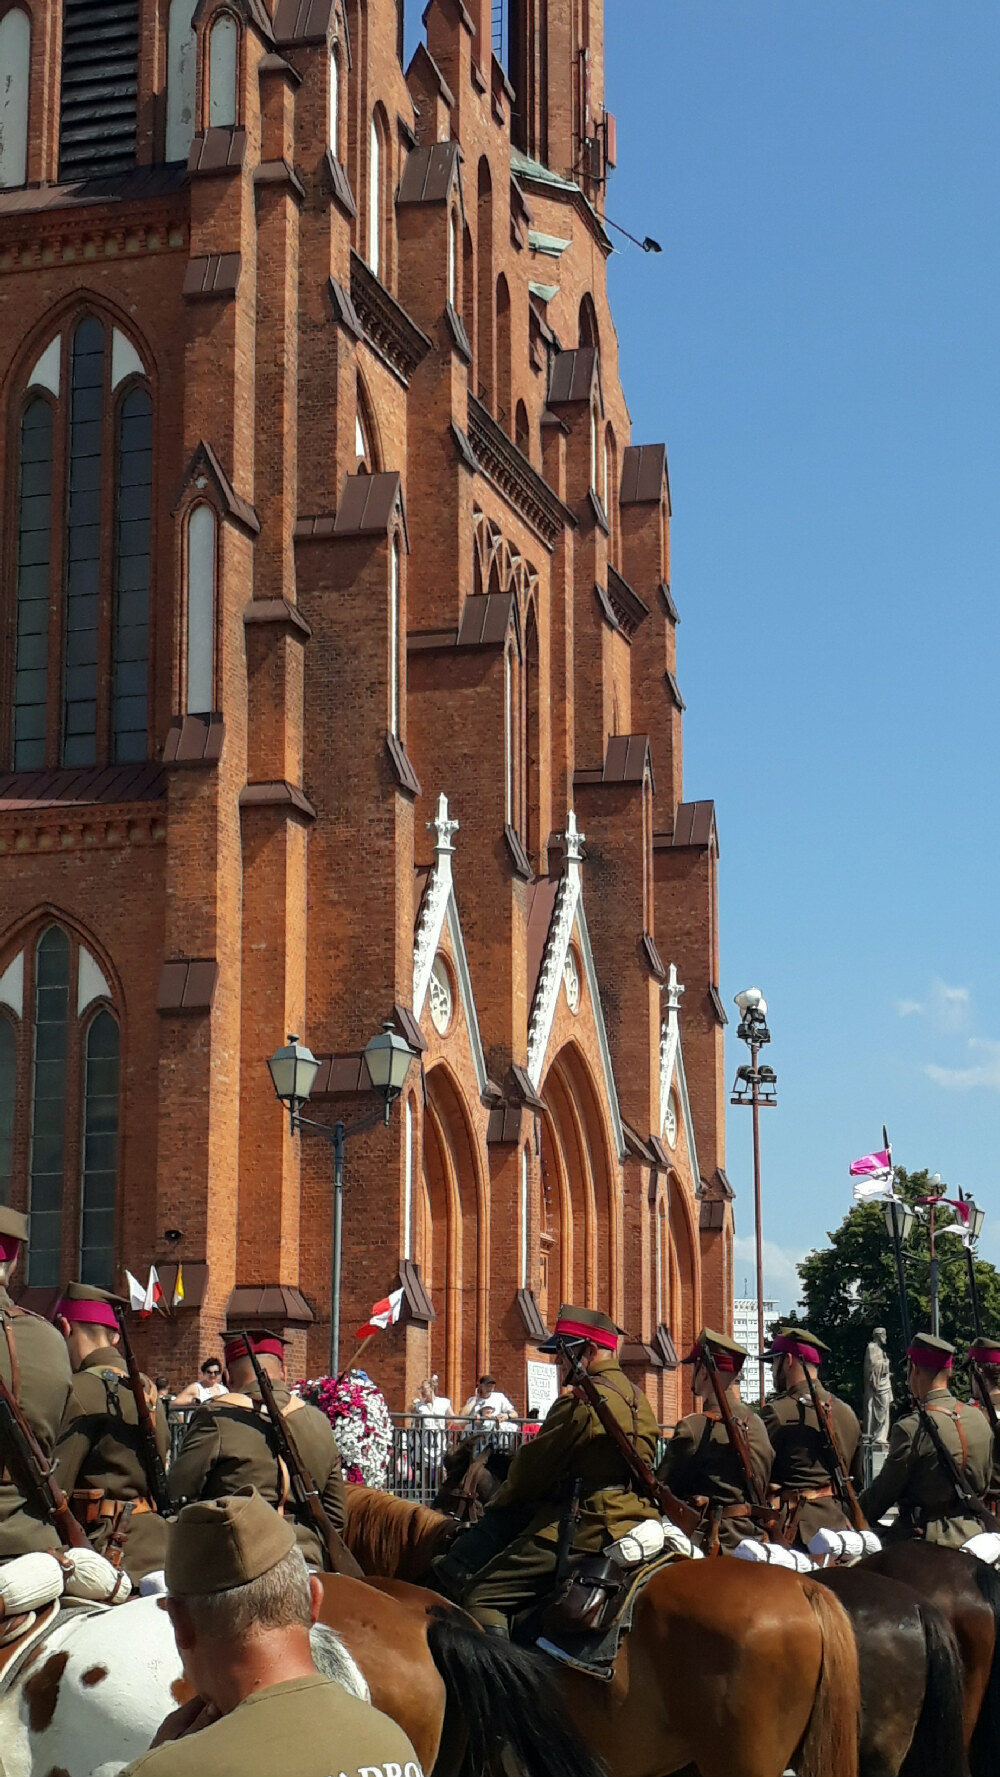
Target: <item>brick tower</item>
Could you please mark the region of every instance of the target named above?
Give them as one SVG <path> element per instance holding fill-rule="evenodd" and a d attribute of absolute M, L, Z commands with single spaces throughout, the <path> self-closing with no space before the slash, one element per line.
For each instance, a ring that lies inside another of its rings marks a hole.
<path fill-rule="evenodd" d="M 429 0 L 425 39 L 405 68 L 400 0 L 0 0 L 0 384 L 3 439 L 0 729 L 0 1196 L 31 1211 L 30 1301 L 43 1306 L 67 1275 L 113 1285 L 156 1262 L 168 1300 L 181 1263 L 185 1302 L 144 1329 L 147 1362 L 181 1382 L 224 1325 L 264 1318 L 293 1335 L 297 1371 L 323 1372 L 330 1320 L 330 1155 L 325 1142 L 293 1136 L 270 1090 L 264 1059 L 293 1030 L 321 1057 L 314 1115 L 349 1120 L 372 1106 L 361 1050 L 388 1017 L 419 1052 L 391 1121 L 348 1142 L 342 1359 L 371 1303 L 402 1280 L 407 1312 L 368 1359 L 397 1407 L 429 1370 L 458 1405 L 487 1367 L 521 1403 L 532 1343 L 564 1297 L 609 1309 L 628 1333 L 624 1359 L 667 1419 L 683 1404 L 674 1359 L 701 1320 L 730 1327 L 732 1216 L 724 1159 L 714 806 L 683 799 L 666 447 L 631 440 L 606 289 L 605 186 L 617 152 L 614 120 L 604 108 L 602 0 L 515 0 L 495 45 L 492 0 Z"/>

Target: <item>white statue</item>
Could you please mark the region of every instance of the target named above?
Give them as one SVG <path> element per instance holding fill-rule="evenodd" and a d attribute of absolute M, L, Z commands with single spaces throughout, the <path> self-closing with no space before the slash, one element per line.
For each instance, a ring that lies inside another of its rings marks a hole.
<path fill-rule="evenodd" d="M 887 1335 L 884 1327 L 876 1327 L 865 1354 L 863 1380 L 863 1432 L 874 1447 L 884 1448 L 888 1445 L 890 1410 L 893 1399 L 890 1363 L 885 1348 Z"/>

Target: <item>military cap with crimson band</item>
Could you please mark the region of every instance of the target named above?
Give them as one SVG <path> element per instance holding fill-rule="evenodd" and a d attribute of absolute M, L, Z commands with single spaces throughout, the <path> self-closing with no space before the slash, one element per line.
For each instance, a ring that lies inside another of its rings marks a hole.
<path fill-rule="evenodd" d="M 916 1366 L 932 1371 L 944 1371 L 951 1369 L 955 1355 L 955 1346 L 929 1333 L 919 1333 L 914 1336 L 907 1350 L 907 1356 Z"/>
<path fill-rule="evenodd" d="M 1000 1367 L 1000 1341 L 989 1337 L 984 1337 L 969 1347 L 968 1354 L 969 1361 L 993 1367 Z"/>
<path fill-rule="evenodd" d="M 7 1206 L 0 1206 L 0 1262 L 9 1263 L 17 1257 L 22 1243 L 28 1240 L 28 1220 L 27 1216 Z"/>
<path fill-rule="evenodd" d="M 119 1325 L 114 1307 L 127 1307 L 124 1299 L 96 1287 L 70 1282 L 52 1313 L 53 1320 L 61 1316 L 72 1324 L 86 1324 L 101 1325 L 116 1331 Z"/>
<path fill-rule="evenodd" d="M 830 1347 L 807 1328 L 795 1326 L 780 1326 L 773 1335 L 771 1347 L 762 1354 L 766 1361 L 785 1355 L 807 1364 L 818 1366 L 830 1351 Z"/>
<path fill-rule="evenodd" d="M 164 1573 L 168 1592 L 174 1598 L 221 1593 L 245 1585 L 267 1573 L 297 1546 L 292 1520 L 279 1515 L 253 1487 L 247 1487 L 228 1497 L 193 1503 L 183 1508 L 169 1529 Z"/>
<path fill-rule="evenodd" d="M 286 1347 L 292 1342 L 277 1333 L 266 1331 L 251 1331 L 248 1336 L 254 1353 L 259 1356 L 270 1355 L 283 1359 Z M 224 1356 L 227 1366 L 247 1356 L 247 1347 L 242 1333 L 235 1335 L 231 1332 L 222 1335 L 224 1343 Z"/>
<path fill-rule="evenodd" d="M 569 1340 L 582 1340 L 591 1342 L 602 1349 L 616 1352 L 619 1338 L 624 1335 L 611 1318 L 599 1311 L 563 1303 L 559 1309 L 554 1332 L 537 1346 L 542 1353 L 556 1353 L 561 1342 Z"/>
<path fill-rule="evenodd" d="M 681 1360 L 684 1365 L 695 1365 L 703 1358 L 703 1346 L 708 1345 L 714 1358 L 716 1367 L 720 1373 L 735 1374 L 739 1372 L 750 1353 L 742 1346 L 725 1335 L 707 1327 L 702 1329 L 695 1344 L 685 1358 Z"/>

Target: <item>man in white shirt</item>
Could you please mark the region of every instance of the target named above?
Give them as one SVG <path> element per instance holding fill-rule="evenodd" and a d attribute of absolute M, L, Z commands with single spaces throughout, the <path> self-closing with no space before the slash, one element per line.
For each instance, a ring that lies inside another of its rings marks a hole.
<path fill-rule="evenodd" d="M 515 1406 L 503 1392 L 497 1389 L 495 1380 L 490 1374 L 479 1377 L 476 1393 L 467 1401 L 462 1414 L 478 1425 L 489 1422 L 517 1421 L 518 1415 Z"/>

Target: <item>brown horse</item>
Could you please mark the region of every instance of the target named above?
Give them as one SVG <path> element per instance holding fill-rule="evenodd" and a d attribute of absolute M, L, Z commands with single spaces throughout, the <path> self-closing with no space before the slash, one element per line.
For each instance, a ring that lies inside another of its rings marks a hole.
<path fill-rule="evenodd" d="M 913 1588 L 940 1610 L 954 1631 L 965 1674 L 964 1738 L 972 1777 L 1000 1777 L 1000 1578 L 992 1568 L 962 1551 L 914 1539 L 890 1543 L 878 1554 L 867 1558 L 860 1567 L 874 1574 L 886 1575 Z"/>
<path fill-rule="evenodd" d="M 469 1636 L 452 1614 L 432 1612 L 427 1641 L 449 1693 L 442 1745 L 453 1708 L 472 1721 L 493 1686 L 507 1682 L 495 1661 L 524 1661 L 525 1683 L 542 1669 L 544 1691 L 558 1670 L 559 1692 L 582 1739 L 612 1777 L 666 1777 L 696 1764 L 700 1777 L 779 1777 L 791 1765 L 800 1777 L 858 1777 L 859 1679 L 856 1649 L 848 1618 L 828 1589 L 779 1569 L 754 1569 L 736 1561 L 688 1562 L 660 1570 L 645 1587 L 610 1683 L 552 1666 L 540 1656 L 484 1636 Z M 453 1528 L 436 1514 L 384 1495 L 349 1487 L 346 1539 L 367 1575 L 419 1577 Z M 500 1689 L 498 1720 L 507 1731 L 509 1697 Z M 339 1618 L 335 1625 L 355 1652 L 351 1636 Z M 488 1728 L 480 1724 L 480 1742 L 488 1744 Z"/>

